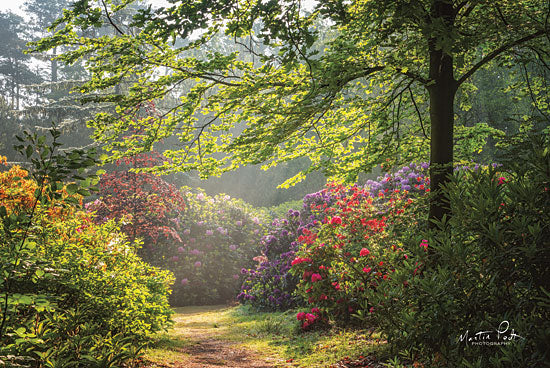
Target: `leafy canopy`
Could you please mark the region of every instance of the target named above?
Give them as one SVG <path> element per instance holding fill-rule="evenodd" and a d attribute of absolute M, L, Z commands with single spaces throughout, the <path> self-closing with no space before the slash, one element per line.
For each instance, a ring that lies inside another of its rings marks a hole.
<path fill-rule="evenodd" d="M 72 48 L 59 58 L 69 64 L 85 58 L 92 78 L 81 87 L 86 102 L 111 102 L 117 109 L 100 113 L 91 124 L 95 129 L 94 138 L 105 143 L 115 159 L 149 149 L 159 140 L 174 136 L 179 140 L 179 147 L 165 152 L 170 161 L 160 167 L 164 172 L 198 170 L 203 176 L 216 175 L 243 165 L 261 163 L 266 167 L 306 155 L 312 160 L 309 168 L 286 183 L 300 181 L 307 172 L 321 168 L 327 174 L 353 181 L 359 172 L 370 169 L 390 156 L 394 162 L 428 158 L 430 134 L 429 92 L 439 81 L 437 63 L 448 56 L 455 76 L 447 83 L 452 94 L 478 70 L 495 61 L 504 63 L 506 55 L 525 48 L 547 58 L 549 3 L 544 0 L 397 0 L 381 0 L 304 2 L 299 0 L 279 1 L 188 1 L 170 0 L 170 6 L 154 9 L 150 7 L 137 11 L 129 22 L 118 22 L 115 16 L 133 1 L 79 0 L 57 22 L 66 26 L 54 35 L 34 44 L 37 51 L 62 45 Z M 457 151 L 465 159 L 482 148 L 486 136 L 493 132 L 486 124 L 471 128 L 461 127 L 459 144 L 468 148 Z M 149 99 L 164 99 L 172 102 L 158 118 L 121 119 L 122 115 L 137 114 L 134 107 Z M 103 25 L 113 27 L 115 35 L 93 36 L 93 30 Z M 220 38 L 234 41 L 234 47 L 220 47 Z M 127 91 L 121 94 L 117 85 L 127 86 Z"/>

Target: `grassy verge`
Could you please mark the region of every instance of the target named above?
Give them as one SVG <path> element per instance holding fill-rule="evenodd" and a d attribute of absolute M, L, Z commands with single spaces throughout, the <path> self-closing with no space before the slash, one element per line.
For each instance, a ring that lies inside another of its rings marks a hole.
<path fill-rule="evenodd" d="M 254 353 L 257 358 L 265 359 L 274 366 L 285 367 L 327 367 L 348 357 L 353 359 L 383 351 L 384 347 L 379 341 L 377 335 L 369 335 L 364 331 L 336 328 L 329 331 L 315 331 L 302 333 L 295 317 L 296 312 L 272 313 L 258 313 L 244 306 L 234 307 L 214 306 L 216 307 L 189 307 L 176 309 L 175 326 L 169 333 L 157 336 L 150 348 L 146 352 L 146 359 L 155 363 L 168 365 L 174 362 L 179 362 L 186 357 L 181 353 L 187 347 L 205 338 L 231 342 Z"/>

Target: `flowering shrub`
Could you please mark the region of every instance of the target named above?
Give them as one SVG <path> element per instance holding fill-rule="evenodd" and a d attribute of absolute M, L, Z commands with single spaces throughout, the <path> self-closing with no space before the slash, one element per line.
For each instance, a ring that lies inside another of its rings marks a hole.
<path fill-rule="evenodd" d="M 318 192 L 309 194 L 304 197 L 301 211 L 290 210 L 284 219 L 275 220 L 272 225 L 272 229 L 267 237 L 263 239 L 264 248 L 262 253 L 268 258 L 255 269 L 246 270 L 247 278 L 243 284 L 238 299 L 242 302 L 248 303 L 262 309 L 286 309 L 298 305 L 302 298 L 298 296 L 292 297 L 298 280 L 302 275 L 289 275 L 290 267 L 304 262 L 309 263 L 313 261 L 309 258 L 295 257 L 296 252 L 304 240 L 316 237 L 320 226 L 326 219 L 326 211 L 339 201 L 343 200 L 350 195 L 354 195 L 362 200 L 371 197 L 375 192 L 376 203 L 382 204 L 388 201 L 398 186 L 410 183 L 405 181 L 404 176 L 411 178 L 412 193 L 402 191 L 403 195 L 410 194 L 421 195 L 427 192 L 429 181 L 426 175 L 427 164 L 413 164 L 401 169 L 394 175 L 389 174 L 380 178 L 378 182 L 370 181 L 365 189 L 359 190 L 357 186 L 348 187 L 340 186 L 337 191 L 332 188 L 326 188 Z M 342 217 L 334 216 L 330 218 L 331 225 L 342 225 Z M 309 278 L 313 277 L 314 282 L 320 281 L 320 273 L 308 274 Z M 388 206 L 378 206 L 377 212 L 386 211 Z M 416 182 L 412 185 L 412 175 Z M 311 299 L 307 295 L 306 300 Z"/>
<path fill-rule="evenodd" d="M 377 178 L 377 181 L 373 180 L 368 180 L 365 186 L 368 190 L 371 197 L 375 199 L 390 194 L 396 190 L 402 191 L 406 191 L 412 194 L 419 194 L 421 195 L 427 191 L 429 192 L 429 184 L 428 163 L 412 163 L 401 168 L 394 173 L 387 173 L 383 176 Z"/>
<path fill-rule="evenodd" d="M 158 154 L 152 153 L 150 154 L 143 154 L 115 162 L 124 169 L 103 174 L 99 183 L 99 199 L 86 204 L 86 209 L 94 214 L 94 221 L 99 224 L 114 219 L 122 222 L 122 230 L 132 241 L 139 237 L 143 240 L 144 246 L 139 252 L 144 260 L 151 262 L 158 247 L 167 242 L 182 242 L 176 230 L 177 218 L 185 207 L 182 194 L 175 186 L 150 173 L 137 173 L 129 171 L 129 167 L 138 168 L 149 167 L 162 161 Z"/>
<path fill-rule="evenodd" d="M 409 257 L 404 248 L 404 240 L 412 235 L 412 230 L 419 227 L 418 211 L 423 202 L 422 198 L 410 198 L 407 191 L 395 190 L 384 194 L 385 202 L 374 201 L 368 189 L 333 184 L 324 189 L 337 199 L 332 206 L 312 205 L 312 211 L 315 217 L 324 217 L 320 226 L 312 230 L 303 228 L 299 240 L 302 246 L 293 262 L 292 274 L 302 276 L 297 291 L 312 305 L 319 309 L 322 314 L 338 322 L 352 323 L 353 317 L 362 316 L 372 312 L 378 307 L 371 299 L 371 295 L 377 291 L 380 284 L 392 277 L 394 273 Z"/>
<path fill-rule="evenodd" d="M 186 206 L 179 217 L 173 219 L 173 224 L 180 240 L 169 242 L 159 248 L 153 259 L 153 263 L 174 272 L 176 280 L 172 302 L 176 305 L 204 304 L 226 302 L 234 298 L 242 281 L 240 269 L 252 267 L 253 262 L 252 258 L 260 254 L 260 241 L 265 232 L 263 225 L 265 215 L 240 200 L 233 199 L 226 195 L 210 197 L 201 191 L 183 187 L 182 194 L 185 199 Z"/>
<path fill-rule="evenodd" d="M 284 219 L 277 219 L 272 222 L 269 234 L 263 237 L 261 242 L 263 246 L 262 251 L 263 256 L 256 268 L 243 269 L 242 272 L 246 277 L 241 286 L 241 292 L 237 298 L 240 302 L 250 304 L 259 309 L 270 310 L 284 310 L 300 304 L 300 299 L 293 295 L 298 279 L 289 273 L 291 266 L 298 244 L 295 240 L 298 229 L 302 224 L 299 211 L 290 210 Z"/>
<path fill-rule="evenodd" d="M 386 293 L 386 304 L 376 321 L 395 349 L 406 350 L 432 360 L 430 366 L 513 367 L 538 367 L 547 365 L 550 336 L 550 291 L 548 254 L 550 234 L 550 172 L 549 133 L 516 140 L 502 160 L 503 165 L 480 170 L 457 170 L 452 181 L 445 190 L 452 206 L 453 216 L 445 223 L 439 224 L 438 230 L 427 234 L 419 253 L 409 255 L 411 260 L 406 271 L 414 272 L 414 261 L 420 260 L 427 253 L 423 251 L 427 243 L 428 250 L 422 273 L 404 285 L 405 270 L 381 287 L 380 302 Z M 478 331 L 490 331 L 474 344 L 469 341 Z"/>
<path fill-rule="evenodd" d="M 300 245 L 299 238 L 304 230 L 314 229 L 320 225 L 322 218 L 315 209 L 325 207 L 337 200 L 334 193 L 323 190 L 318 192 L 309 194 L 304 197 L 301 211 L 289 209 L 284 219 L 276 219 L 271 225 L 272 229 L 266 237 L 262 239 L 264 260 L 254 269 L 242 270 L 248 276 L 242 285 L 238 300 L 252 305 L 259 309 L 276 310 L 285 310 L 303 304 L 303 299 L 295 293 L 298 277 L 289 273 L 296 253 Z"/>
<path fill-rule="evenodd" d="M 307 330 L 312 328 L 315 326 L 323 325 L 322 324 L 324 320 L 320 315 L 321 311 L 317 308 L 313 307 L 315 308 L 311 308 L 311 312 L 300 312 L 296 315 L 297 320 L 301 322 L 301 326 L 303 330 Z"/>
<path fill-rule="evenodd" d="M 74 182 L 64 186 L 62 180 L 72 179 L 72 171 L 89 166 L 86 162 L 94 162 L 93 157 L 79 151 L 48 155 L 56 148 L 46 147 L 44 140 L 28 135 L 34 141 L 24 149 L 27 157 L 32 159 L 34 174 L 13 165 L 0 173 L 0 262 L 3 272 L 0 278 L 0 291 L 3 302 L 0 326 L 0 355 L 7 366 L 41 366 L 45 364 L 67 366 L 108 364 L 114 366 L 136 357 L 140 340 L 147 335 L 168 327 L 171 313 L 167 298 L 172 277 L 169 273 L 146 264 L 136 255 L 134 246 L 127 242 L 113 221 L 100 225 L 94 224 L 87 213 L 78 210 L 76 203 L 81 202 L 82 187 Z M 54 142 L 58 132 L 53 130 Z M 0 166 L 6 159 L 0 158 Z"/>

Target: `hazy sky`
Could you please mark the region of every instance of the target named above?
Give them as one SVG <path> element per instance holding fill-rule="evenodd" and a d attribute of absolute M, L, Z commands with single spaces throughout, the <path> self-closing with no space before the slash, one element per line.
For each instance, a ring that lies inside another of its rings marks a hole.
<path fill-rule="evenodd" d="M 9 10 L 10 10 L 15 13 L 22 15 L 23 14 L 22 10 L 23 4 L 26 0 L 0 0 L 0 10 L 4 11 Z"/>

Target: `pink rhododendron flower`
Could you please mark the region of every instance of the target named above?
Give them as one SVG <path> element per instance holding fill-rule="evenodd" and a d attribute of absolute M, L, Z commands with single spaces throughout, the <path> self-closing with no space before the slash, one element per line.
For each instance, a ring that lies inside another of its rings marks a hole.
<path fill-rule="evenodd" d="M 179 248 L 178 246 L 178 252 L 180 253 L 184 252 L 184 248 L 180 246 Z"/>
<path fill-rule="evenodd" d="M 360 252 L 360 256 L 366 256 L 370 254 L 370 251 L 368 249 L 364 248 L 362 248 Z"/>
<path fill-rule="evenodd" d="M 371 267 L 365 267 L 364 269 L 363 267 L 363 272 L 368 273 L 371 271 Z"/>
<path fill-rule="evenodd" d="M 504 177 L 499 177 L 498 180 L 498 185 L 501 185 L 505 183 L 506 182 L 506 178 Z"/>
<path fill-rule="evenodd" d="M 236 281 L 237 280 L 239 279 L 239 275 L 238 274 L 234 274 L 233 277 Z"/>
<path fill-rule="evenodd" d="M 311 282 L 316 282 L 322 280 L 322 276 L 320 274 L 316 273 L 315 273 L 311 275 Z"/>
<path fill-rule="evenodd" d="M 317 314 L 321 313 L 320 312 L 319 308 L 315 307 L 311 309 L 311 313 Z"/>
<path fill-rule="evenodd" d="M 237 245 L 233 244 L 229 246 L 229 249 L 233 251 L 237 249 Z"/>
<path fill-rule="evenodd" d="M 189 282 L 190 281 L 186 278 L 185 278 L 181 280 L 181 284 L 183 285 L 187 285 Z"/>
<path fill-rule="evenodd" d="M 213 231 L 211 230 L 206 230 L 206 235 L 210 236 L 213 235 Z"/>
<path fill-rule="evenodd" d="M 428 240 L 424 239 L 423 239 L 420 244 L 420 247 L 423 247 L 426 251 L 428 247 Z"/>
<path fill-rule="evenodd" d="M 194 263 L 195 268 L 196 267 L 199 267 L 203 264 L 199 261 L 198 261 Z"/>
<path fill-rule="evenodd" d="M 304 312 L 299 312 L 297 315 L 297 320 L 299 320 L 300 321 L 305 319 L 306 317 L 306 313 Z"/>
<path fill-rule="evenodd" d="M 305 318 L 309 323 L 314 322 L 317 318 L 318 317 L 313 314 L 309 313 L 308 312 L 305 316 Z"/>
<path fill-rule="evenodd" d="M 341 217 L 337 216 L 336 216 L 332 218 L 331 217 L 330 224 L 335 225 L 337 225 L 342 224 L 342 220 Z"/>
<path fill-rule="evenodd" d="M 296 257 L 291 263 L 292 266 L 305 262 L 309 262 L 313 261 L 309 258 Z"/>

